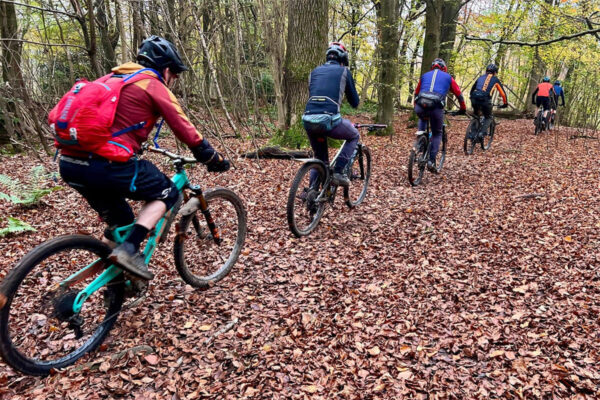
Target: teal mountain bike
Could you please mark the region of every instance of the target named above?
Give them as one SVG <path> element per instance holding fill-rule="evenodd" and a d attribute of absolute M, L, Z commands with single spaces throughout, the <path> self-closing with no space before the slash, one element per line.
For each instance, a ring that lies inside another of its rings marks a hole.
<path fill-rule="evenodd" d="M 0 352 L 5 362 L 17 370 L 29 375 L 48 375 L 52 370 L 69 366 L 101 344 L 115 323 L 125 301 L 132 301 L 126 307 L 138 304 L 146 294 L 147 282 L 129 275 L 106 259 L 112 250 L 109 245 L 93 237 L 84 235 L 67 235 L 51 239 L 32 250 L 8 274 L 0 286 Z M 181 193 L 179 200 L 163 217 L 149 235 L 143 254 L 148 265 L 158 244 L 166 240 L 172 223 L 179 214 L 173 251 L 177 271 L 185 282 L 196 288 L 206 289 L 225 277 L 235 264 L 244 244 L 246 233 L 246 211 L 240 198 L 229 189 L 217 188 L 203 192 L 199 186 L 190 183 L 184 167 L 198 161 L 160 149 L 147 149 L 162 154 L 171 159 L 176 172 L 172 179 Z M 117 243 L 122 243 L 134 224 L 117 228 L 113 234 Z"/>

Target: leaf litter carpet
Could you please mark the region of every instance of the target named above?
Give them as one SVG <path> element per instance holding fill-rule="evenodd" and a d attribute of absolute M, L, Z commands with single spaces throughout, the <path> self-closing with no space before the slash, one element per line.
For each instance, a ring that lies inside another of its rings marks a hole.
<path fill-rule="evenodd" d="M 235 159 L 238 168 L 221 175 L 208 174 L 203 166 L 190 170 L 192 181 L 208 187 L 227 186 L 243 197 L 247 208 L 249 233 L 241 257 L 229 276 L 207 292 L 194 291 L 179 278 L 172 263 L 172 239 L 160 246 L 150 266 L 157 276 L 151 283 L 147 300 L 123 312 L 101 349 L 71 367 L 45 378 L 23 377 L 0 361 L 0 399 L 116 398 L 156 399 L 237 398 L 292 399 L 600 398 L 600 253 L 600 198 L 598 182 L 599 142 L 587 139 L 567 139 L 576 131 L 565 128 L 535 138 L 531 120 L 501 121 L 491 150 L 466 156 L 461 152 L 466 119 L 451 118 L 448 155 L 444 170 L 438 175 L 426 174 L 422 187 L 410 188 L 406 178 L 406 163 L 414 135 L 403 115 L 398 119 L 394 138 L 362 137 L 373 153 L 372 180 L 365 203 L 350 211 L 339 197 L 311 236 L 296 240 L 288 230 L 285 209 L 289 185 L 300 164 L 292 161 Z M 103 228 L 96 215 L 73 190 L 66 188 L 46 196 L 43 206 L 28 210 L 2 203 L 3 214 L 17 217 L 33 225 L 38 232 L 0 239 L 0 279 L 30 248 L 56 235 L 84 231 L 99 237 Z M 0 172 L 21 179 L 37 160 L 23 156 L 3 158 Z M 249 144 L 231 140 L 226 143 L 233 153 L 250 150 Z M 157 155 L 147 155 L 171 175 L 169 164 Z M 167 139 L 161 146 L 174 149 Z"/>

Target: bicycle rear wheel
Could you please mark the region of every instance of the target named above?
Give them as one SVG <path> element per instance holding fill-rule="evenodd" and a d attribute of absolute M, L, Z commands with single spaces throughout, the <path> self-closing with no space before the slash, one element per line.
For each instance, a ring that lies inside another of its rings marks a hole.
<path fill-rule="evenodd" d="M 472 154 L 474 150 L 478 136 L 480 128 L 480 122 L 478 118 L 473 118 L 467 128 L 464 140 L 463 147 L 464 153 L 468 155 Z"/>
<path fill-rule="evenodd" d="M 327 174 L 322 164 L 314 162 L 309 162 L 302 165 L 293 180 L 288 197 L 287 206 L 287 218 L 289 227 L 292 233 L 297 237 L 307 236 L 315 229 L 324 212 L 325 202 L 317 202 L 316 200 L 326 181 Z"/>
<path fill-rule="evenodd" d="M 359 205 L 364 199 L 366 195 L 371 173 L 371 156 L 369 148 L 361 144 L 360 143 L 357 149 L 358 153 L 349 169 L 350 186 L 344 188 L 344 196 L 348 207 L 353 208 Z"/>
<path fill-rule="evenodd" d="M 177 270 L 184 281 L 194 287 L 202 289 L 207 289 L 222 279 L 229 273 L 236 262 L 244 244 L 247 231 L 247 216 L 242 200 L 231 190 L 224 188 L 211 189 L 203 193 L 212 219 L 218 229 L 219 239 L 215 239 L 201 210 L 197 209 L 188 215 L 183 215 L 179 222 L 176 240 L 174 246 L 174 257 Z"/>
<path fill-rule="evenodd" d="M 415 141 L 410 153 L 408 163 L 408 180 L 412 186 L 417 186 L 421 183 L 427 163 L 427 155 L 428 139 L 423 135 L 419 135 Z"/>
<path fill-rule="evenodd" d="M 534 135 L 538 135 L 542 131 L 543 117 L 542 112 L 538 112 L 536 116 L 534 121 L 535 127 Z"/>
<path fill-rule="evenodd" d="M 493 141 L 495 130 L 496 123 L 493 119 L 490 124 L 486 135 L 480 140 L 482 150 L 486 151 L 490 148 Z"/>
<path fill-rule="evenodd" d="M 445 127 L 445 125 L 443 129 L 441 147 L 436 156 L 436 165 L 437 173 L 441 172 L 442 169 L 445 161 L 447 145 L 447 136 L 446 132 Z"/>
<path fill-rule="evenodd" d="M 84 303 L 79 313 L 73 313 L 73 305 L 78 293 L 106 269 L 109 263 L 106 259 L 111 250 L 107 245 L 92 237 L 81 235 L 69 235 L 55 238 L 44 243 L 26 255 L 3 281 L 0 293 L 6 297 L 6 302 L 0 310 L 0 353 L 7 364 L 28 375 L 47 375 L 54 369 L 67 367 L 101 344 L 116 321 L 122 305 L 124 285 L 121 274 L 102 289 L 94 292 Z M 85 273 L 76 274 L 86 267 Z"/>

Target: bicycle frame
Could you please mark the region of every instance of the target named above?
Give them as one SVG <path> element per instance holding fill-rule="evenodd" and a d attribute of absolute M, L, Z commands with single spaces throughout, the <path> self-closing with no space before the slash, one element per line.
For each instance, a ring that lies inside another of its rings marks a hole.
<path fill-rule="evenodd" d="M 182 162 L 174 161 L 176 172 L 171 179 L 181 194 L 186 189 L 190 189 L 199 200 L 199 208 L 205 216 L 210 230 L 216 243 L 219 244 L 221 240 L 218 230 L 210 214 L 207 204 L 200 187 L 191 184 L 186 173 Z M 122 273 L 122 269 L 112 264 L 77 294 L 73 304 L 73 312 L 76 314 L 80 312 L 85 301 L 95 292 L 107 284 Z M 181 204 L 178 200 L 175 206 L 168 210 L 158 222 L 152 232 L 148 240 L 143 252 L 145 263 L 148 264 L 162 236 L 168 233 L 164 228 L 179 211 Z M 97 272 L 105 266 L 102 260 L 96 260 L 79 271 L 73 274 L 59 284 L 60 287 L 68 287 L 87 278 Z M 135 222 L 131 224 L 117 228 L 113 231 L 113 235 L 117 244 L 123 243 L 127 237 Z"/>

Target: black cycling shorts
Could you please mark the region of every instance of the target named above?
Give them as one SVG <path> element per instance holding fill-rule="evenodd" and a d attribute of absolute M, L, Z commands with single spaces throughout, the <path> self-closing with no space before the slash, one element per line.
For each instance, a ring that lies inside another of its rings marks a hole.
<path fill-rule="evenodd" d="M 543 111 L 550 110 L 550 99 L 551 98 L 542 96 L 537 96 L 536 101 L 536 106 L 539 107 L 541 106 L 539 105 L 543 105 Z"/>
<path fill-rule="evenodd" d="M 121 226 L 131 224 L 134 220 L 134 215 L 126 199 L 145 201 L 159 200 L 164 202 L 168 210 L 174 205 L 178 198 L 179 192 L 174 183 L 153 164 L 146 160 L 132 160 L 125 162 L 113 162 L 103 159 L 92 159 L 61 156 L 59 166 L 61 176 L 66 183 L 78 191 L 109 226 Z"/>

